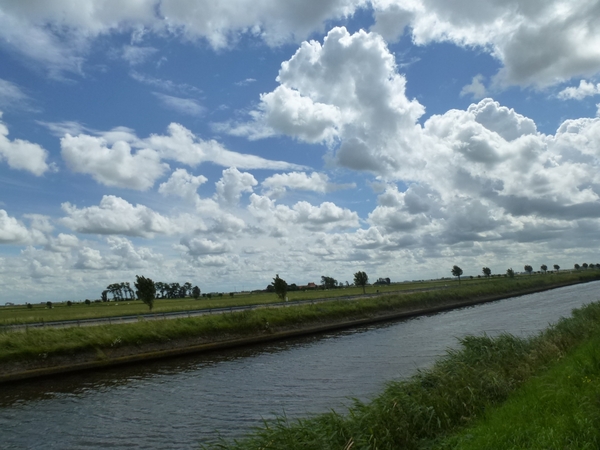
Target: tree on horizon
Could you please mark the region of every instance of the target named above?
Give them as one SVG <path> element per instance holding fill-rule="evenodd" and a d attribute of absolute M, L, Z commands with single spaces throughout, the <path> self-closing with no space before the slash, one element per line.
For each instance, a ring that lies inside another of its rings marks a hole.
<path fill-rule="evenodd" d="M 368 282 L 368 275 L 363 271 L 359 271 L 354 274 L 354 284 L 357 286 L 362 286 L 363 290 L 363 294 L 367 294 L 366 293 L 365 287 Z"/>
<path fill-rule="evenodd" d="M 276 274 L 276 276 L 273 280 L 272 286 L 274 291 L 279 298 L 283 301 L 286 299 L 287 288 L 288 288 L 286 281 L 280 278 L 278 274 Z"/>
<path fill-rule="evenodd" d="M 461 281 L 460 278 L 463 273 L 463 270 L 458 266 L 456 265 L 455 264 L 451 270 L 452 275 L 457 277 L 460 285 Z"/>
<path fill-rule="evenodd" d="M 152 310 L 156 294 L 156 290 L 154 282 L 149 278 L 142 276 L 136 275 L 136 280 L 135 284 L 136 290 L 136 294 L 139 299 L 148 306 L 150 311 Z"/>

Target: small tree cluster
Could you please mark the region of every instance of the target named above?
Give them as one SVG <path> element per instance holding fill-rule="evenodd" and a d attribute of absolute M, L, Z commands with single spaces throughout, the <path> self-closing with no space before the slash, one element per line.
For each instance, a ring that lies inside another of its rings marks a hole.
<path fill-rule="evenodd" d="M 323 276 L 321 278 L 321 284 L 324 289 L 333 289 L 333 288 L 337 287 L 337 279 L 336 281 L 333 277 Z"/>

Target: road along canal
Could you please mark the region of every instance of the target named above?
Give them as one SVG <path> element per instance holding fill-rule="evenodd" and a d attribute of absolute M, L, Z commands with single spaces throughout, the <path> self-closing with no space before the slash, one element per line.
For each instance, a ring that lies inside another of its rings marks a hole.
<path fill-rule="evenodd" d="M 342 413 L 353 397 L 366 400 L 380 391 L 387 381 L 409 377 L 419 368 L 427 367 L 447 349 L 457 345 L 456 338 L 469 334 L 497 334 L 506 332 L 521 336 L 532 335 L 583 304 L 598 300 L 600 282 L 591 282 L 397 322 L 374 325 L 219 353 L 190 356 L 131 366 L 109 368 L 101 371 L 87 372 L 0 386 L 0 424 L 2 448 L 55 449 L 121 448 L 197 448 L 198 444 L 213 442 L 220 436 L 227 439 L 240 437 L 262 421 L 284 413 L 289 417 L 299 417 L 334 409 Z"/>

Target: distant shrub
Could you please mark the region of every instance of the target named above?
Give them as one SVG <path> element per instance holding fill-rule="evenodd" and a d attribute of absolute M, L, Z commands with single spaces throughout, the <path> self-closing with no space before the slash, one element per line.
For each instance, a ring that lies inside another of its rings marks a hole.
<path fill-rule="evenodd" d="M 91 303 L 92 302 L 88 299 L 86 299 L 84 303 L 87 305 L 90 305 Z"/>
<path fill-rule="evenodd" d="M 27 307 L 28 309 L 32 309 L 33 308 L 32 304 L 28 303 L 27 302 Z"/>
<path fill-rule="evenodd" d="M 47 301 L 46 303 L 46 307 L 50 309 L 54 308 L 53 307 L 53 305 L 51 301 Z"/>
<path fill-rule="evenodd" d="M 67 301 L 66 305 L 69 307 L 71 307 L 73 305 L 72 301 Z"/>

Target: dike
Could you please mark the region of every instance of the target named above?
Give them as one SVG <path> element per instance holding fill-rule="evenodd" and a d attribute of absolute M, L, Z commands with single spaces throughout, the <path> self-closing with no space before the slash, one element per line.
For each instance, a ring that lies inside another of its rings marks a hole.
<path fill-rule="evenodd" d="M 400 320 L 452 310 L 550 290 L 562 287 L 594 281 L 597 279 L 563 281 L 554 285 L 532 288 L 506 294 L 482 296 L 470 299 L 450 302 L 423 308 L 408 307 L 391 313 L 374 314 L 372 317 L 354 320 L 342 320 L 316 326 L 307 326 L 299 328 L 295 326 L 269 333 L 206 343 L 198 345 L 190 345 L 186 340 L 169 342 L 171 348 L 155 350 L 156 344 L 143 344 L 138 347 L 125 347 L 121 349 L 132 354 L 113 357 L 103 354 L 99 359 L 98 352 L 88 352 L 69 355 L 51 356 L 47 360 L 5 363 L 0 368 L 0 384 L 53 376 L 80 371 L 94 370 L 121 365 L 140 363 L 166 358 L 202 353 L 213 352 L 235 348 L 260 344 L 292 338 L 323 333 L 377 323 Z"/>

